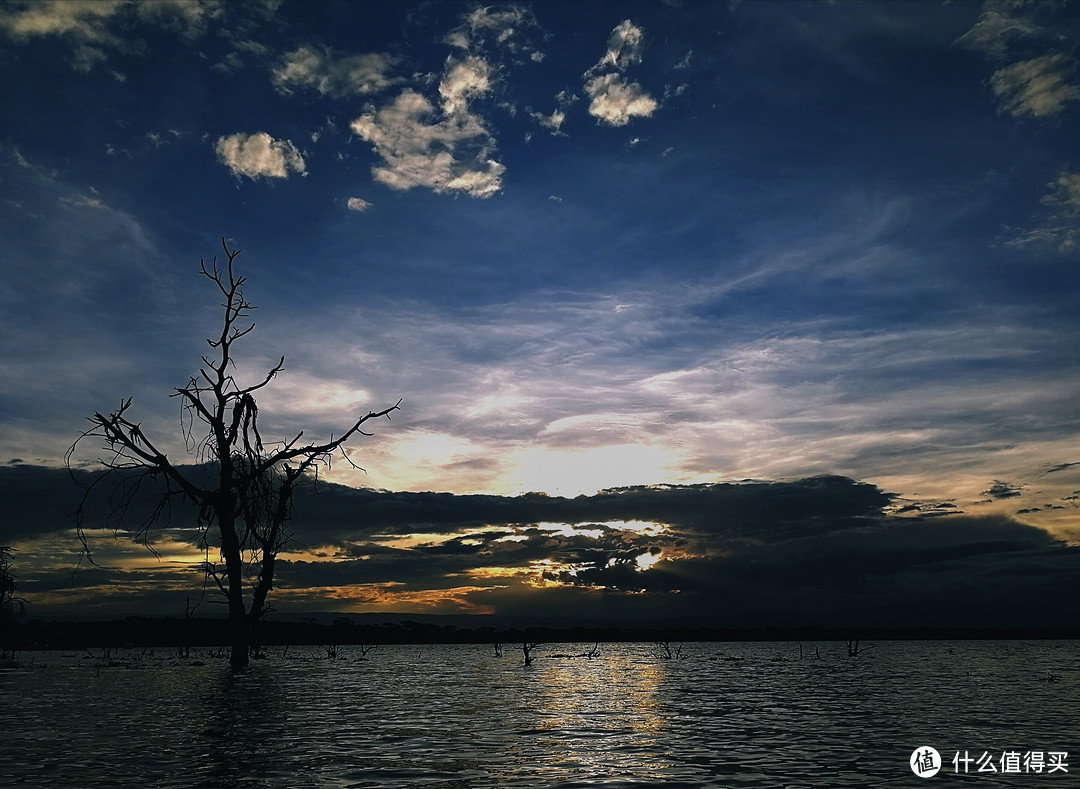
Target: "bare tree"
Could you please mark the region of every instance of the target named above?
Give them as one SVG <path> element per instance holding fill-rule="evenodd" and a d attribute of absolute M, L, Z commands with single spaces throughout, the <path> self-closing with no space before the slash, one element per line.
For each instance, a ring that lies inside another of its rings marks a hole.
<path fill-rule="evenodd" d="M 342 446 L 356 435 L 369 435 L 361 427 L 400 408 L 400 400 L 392 406 L 360 416 L 340 436 L 321 443 L 301 443 L 303 430 L 288 440 L 265 443 L 259 431 L 256 394 L 284 369 L 284 356 L 257 382 L 244 386 L 234 379 L 233 345 L 255 328 L 248 318 L 255 307 L 246 300 L 241 290 L 247 279 L 234 271 L 234 262 L 241 250 L 231 250 L 222 238 L 227 263 L 221 268 L 215 256 L 209 266 L 201 259 L 200 271 L 222 294 L 224 315 L 219 335 L 206 339 L 213 352 L 203 358 L 199 373 L 171 394 L 181 401 L 181 426 L 188 449 L 202 462 L 202 475 L 171 461 L 128 415 L 133 401 L 125 398 L 118 409 L 108 414 L 97 412 L 88 418 L 92 426 L 75 441 L 68 453 L 68 462 L 81 441 L 98 438 L 110 455 L 100 461 L 107 471 L 87 487 L 75 517 L 86 555 L 92 560 L 83 530 L 85 505 L 91 489 L 111 477 L 115 485 L 112 496 L 123 511 L 146 480 L 165 486 L 155 497 L 151 513 L 134 531 L 149 547 L 149 530 L 167 516 L 174 502 L 187 502 L 197 510 L 196 523 L 207 547 L 206 572 L 227 600 L 231 635 L 231 666 L 241 668 L 248 664 L 253 626 L 268 609 L 267 597 L 273 588 L 276 558 L 289 541 L 294 492 L 298 486 L 314 479 L 321 465 L 328 466 L 338 451 L 351 463 Z M 209 557 L 211 544 L 217 549 L 223 568 Z M 248 583 L 251 588 L 249 602 L 245 593 Z"/>
<path fill-rule="evenodd" d="M 15 645 L 16 641 L 13 626 L 17 618 L 25 609 L 25 601 L 15 595 L 16 585 L 14 578 L 10 571 L 10 557 L 14 553 L 13 549 L 7 546 L 0 546 L 0 658 L 10 657 L 14 659 L 16 650 Z"/>

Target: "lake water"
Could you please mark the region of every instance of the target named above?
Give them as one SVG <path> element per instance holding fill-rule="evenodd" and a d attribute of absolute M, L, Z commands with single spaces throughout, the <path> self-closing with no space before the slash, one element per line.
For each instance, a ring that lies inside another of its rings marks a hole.
<path fill-rule="evenodd" d="M 554 653 L 579 653 L 592 645 L 545 645 L 526 668 L 520 651 L 507 646 L 499 657 L 489 645 L 382 646 L 362 659 L 358 649 L 342 648 L 343 659 L 331 660 L 314 647 L 279 650 L 235 677 L 223 659 L 123 653 L 108 665 L 99 653 L 21 653 L 22 668 L 0 670 L 0 786 L 92 789 L 177 787 L 273 789 L 539 787 L 758 787 L 923 786 L 939 781 L 976 787 L 1076 786 L 1080 769 L 1080 641 L 948 642 L 879 642 L 853 659 L 843 643 L 802 644 L 776 642 L 683 644 L 684 659 L 665 659 L 653 644 L 605 644 L 595 659 L 555 657 Z M 908 765 L 918 746 L 936 747 L 945 763 L 937 776 L 922 780 Z M 1043 754 L 1043 772 L 1033 772 L 1039 758 L 1015 772 L 1005 754 Z M 972 762 L 957 774 L 952 758 L 966 751 Z M 998 772 L 978 772 L 984 752 Z M 1051 760 L 1069 765 L 1050 774 Z"/>

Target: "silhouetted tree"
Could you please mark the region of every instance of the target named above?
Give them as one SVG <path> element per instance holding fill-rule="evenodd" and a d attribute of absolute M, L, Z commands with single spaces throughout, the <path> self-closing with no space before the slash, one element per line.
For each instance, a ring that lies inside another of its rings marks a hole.
<path fill-rule="evenodd" d="M 681 645 L 677 646 L 673 654 L 670 643 L 670 642 L 665 641 L 661 641 L 656 644 L 663 649 L 664 653 L 658 656 L 664 659 L 681 659 L 687 657 L 683 653 L 683 648 Z"/>
<path fill-rule="evenodd" d="M 0 545 L 0 657 L 15 657 L 14 622 L 18 615 L 22 613 L 25 608 L 25 601 L 15 595 L 16 584 L 13 576 L 10 571 L 10 558 L 14 551 L 9 547 Z"/>
<path fill-rule="evenodd" d="M 171 393 L 181 401 L 181 427 L 189 452 L 194 451 L 203 464 L 204 478 L 172 462 L 129 416 L 132 399 L 124 399 L 116 411 L 87 418 L 93 426 L 79 437 L 68 452 L 68 462 L 79 443 L 89 438 L 100 439 L 110 456 L 100 461 L 107 471 L 87 487 L 75 517 L 86 555 L 92 560 L 83 530 L 84 508 L 92 488 L 110 478 L 119 490 L 119 507 L 126 508 L 144 481 L 152 479 L 165 487 L 155 498 L 153 511 L 135 531 L 149 546 L 148 530 L 168 514 L 174 501 L 192 504 L 208 550 L 205 571 L 228 601 L 231 642 L 231 666 L 241 668 L 248 664 L 253 626 L 268 609 L 267 597 L 272 590 L 277 556 L 292 537 L 289 531 L 295 488 L 316 477 L 319 465 L 329 465 L 334 454 L 354 435 L 370 435 L 361 429 L 366 422 L 395 412 L 401 403 L 359 417 L 340 436 L 321 443 L 300 444 L 303 430 L 291 439 L 265 444 L 259 430 L 255 395 L 284 369 L 284 356 L 257 382 L 244 386 L 233 378 L 233 345 L 255 328 L 247 320 L 253 308 L 241 291 L 247 279 L 234 271 L 234 262 L 241 250 L 231 250 L 222 238 L 227 263 L 221 268 L 215 256 L 209 266 L 201 259 L 200 273 L 214 284 L 222 296 L 224 315 L 219 335 L 206 339 L 213 351 L 187 385 Z M 221 566 L 209 558 L 211 544 L 219 550 Z M 246 600 L 245 588 L 251 583 L 250 603 Z"/>
<path fill-rule="evenodd" d="M 856 657 L 863 652 L 873 648 L 872 646 L 868 647 L 860 647 L 860 643 L 859 639 L 855 639 L 851 640 L 847 640 L 847 653 L 848 657 Z"/>

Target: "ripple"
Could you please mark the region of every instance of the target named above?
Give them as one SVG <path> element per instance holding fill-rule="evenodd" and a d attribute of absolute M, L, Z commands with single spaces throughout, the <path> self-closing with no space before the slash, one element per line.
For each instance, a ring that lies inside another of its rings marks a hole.
<path fill-rule="evenodd" d="M 140 661 L 114 654 L 113 665 L 72 655 L 40 652 L 26 658 L 27 668 L 0 671 L 0 726 L 7 736 L 0 752 L 0 773 L 11 787 L 145 787 L 149 789 L 302 789 L 543 786 L 550 787 L 824 787 L 889 785 L 912 778 L 907 761 L 914 746 L 931 743 L 949 760 L 955 751 L 1062 750 L 1080 754 L 1075 710 L 1080 698 L 1080 662 L 1074 642 L 882 642 L 872 651 L 849 660 L 841 644 L 810 644 L 822 657 L 798 660 L 798 644 L 722 644 L 689 645 L 685 661 L 661 660 L 651 644 L 608 644 L 597 659 L 543 659 L 526 669 L 512 653 L 497 659 L 483 646 L 381 648 L 362 660 L 345 649 L 345 661 L 301 660 L 269 657 L 239 676 L 211 657 Z M 1050 776 L 968 776 L 983 786 L 1051 785 Z"/>

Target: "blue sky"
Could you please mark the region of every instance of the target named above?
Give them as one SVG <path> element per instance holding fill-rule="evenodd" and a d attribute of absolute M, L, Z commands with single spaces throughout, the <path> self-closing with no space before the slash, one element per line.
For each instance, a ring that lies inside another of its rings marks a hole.
<path fill-rule="evenodd" d="M 57 466 L 89 415 L 131 395 L 142 423 L 180 458 L 184 453 L 171 389 L 186 382 L 217 320 L 214 294 L 197 274 L 199 260 L 219 254 L 222 235 L 237 248 L 259 324 L 243 351 L 240 372 L 256 377 L 284 353 L 287 368 L 260 402 L 266 433 L 328 435 L 356 413 L 403 401 L 401 414 L 349 451 L 365 472 L 336 463 L 326 479 L 350 487 L 510 496 L 531 490 L 569 497 L 618 486 L 845 477 L 898 495 L 884 512 L 929 516 L 947 508 L 1077 540 L 1079 366 L 1080 152 L 1079 14 L 1058 3 L 837 2 L 649 3 L 222 3 L 176 2 L 16 2 L 0 5 L 0 219 L 3 241 L 0 456 L 33 467 Z"/>

